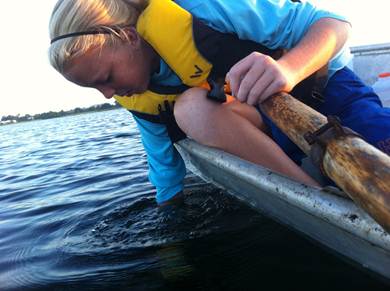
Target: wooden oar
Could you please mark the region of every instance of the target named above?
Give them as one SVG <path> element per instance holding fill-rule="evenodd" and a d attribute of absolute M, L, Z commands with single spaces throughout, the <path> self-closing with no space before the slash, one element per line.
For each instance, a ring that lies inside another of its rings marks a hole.
<path fill-rule="evenodd" d="M 325 174 L 330 178 L 345 192 L 349 195 L 354 202 L 367 211 L 386 231 L 390 233 L 390 157 L 366 142 L 356 135 L 350 134 L 333 119 L 328 123 L 328 119 L 324 116 L 286 93 L 280 93 L 272 96 L 262 103 L 260 108 L 289 138 L 317 163 Z"/>

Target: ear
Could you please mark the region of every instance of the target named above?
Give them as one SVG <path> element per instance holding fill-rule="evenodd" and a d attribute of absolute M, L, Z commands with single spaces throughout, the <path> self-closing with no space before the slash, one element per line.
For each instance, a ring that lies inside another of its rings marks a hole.
<path fill-rule="evenodd" d="M 135 28 L 135 27 L 130 26 L 123 29 L 123 30 L 131 45 L 138 46 L 139 46 L 141 42 L 141 38 L 139 34 Z"/>

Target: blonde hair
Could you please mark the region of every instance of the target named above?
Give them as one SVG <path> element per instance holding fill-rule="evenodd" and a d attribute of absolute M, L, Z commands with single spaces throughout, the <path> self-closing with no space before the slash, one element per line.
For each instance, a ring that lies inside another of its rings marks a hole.
<path fill-rule="evenodd" d="M 62 73 L 67 62 L 72 58 L 83 54 L 89 49 L 93 47 L 101 47 L 105 44 L 112 45 L 127 38 L 124 28 L 135 25 L 140 14 L 148 4 L 148 0 L 59 0 L 56 4 L 52 13 L 49 25 L 49 31 L 51 39 L 67 34 L 76 32 L 93 31 L 99 30 L 111 32 L 107 34 L 90 34 L 79 36 L 63 38 L 52 43 L 49 49 L 49 59 L 52 66 L 58 71 Z"/>

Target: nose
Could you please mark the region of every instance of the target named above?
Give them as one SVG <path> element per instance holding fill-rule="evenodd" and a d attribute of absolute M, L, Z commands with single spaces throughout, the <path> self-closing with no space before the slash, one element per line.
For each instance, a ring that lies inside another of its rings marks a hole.
<path fill-rule="evenodd" d="M 109 99 L 113 97 L 115 94 L 115 90 L 112 88 L 104 86 L 98 86 L 100 87 L 95 88 L 103 94 L 105 98 Z"/>

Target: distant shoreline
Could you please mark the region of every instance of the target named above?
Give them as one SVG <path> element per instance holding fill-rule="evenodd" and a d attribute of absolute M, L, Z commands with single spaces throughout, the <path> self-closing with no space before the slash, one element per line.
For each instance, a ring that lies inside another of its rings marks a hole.
<path fill-rule="evenodd" d="M 84 113 L 104 111 L 109 110 L 121 108 L 121 106 L 117 103 L 113 104 L 106 103 L 102 104 L 96 105 L 90 107 L 84 108 L 80 108 L 78 107 L 74 109 L 66 111 L 62 110 L 58 112 L 51 111 L 43 113 L 33 115 L 27 114 L 22 116 L 18 114 L 19 115 L 11 115 L 3 116 L 0 120 L 0 126 L 5 125 L 14 124 L 22 122 L 25 122 L 37 120 L 42 120 L 61 117 L 75 115 Z"/>

